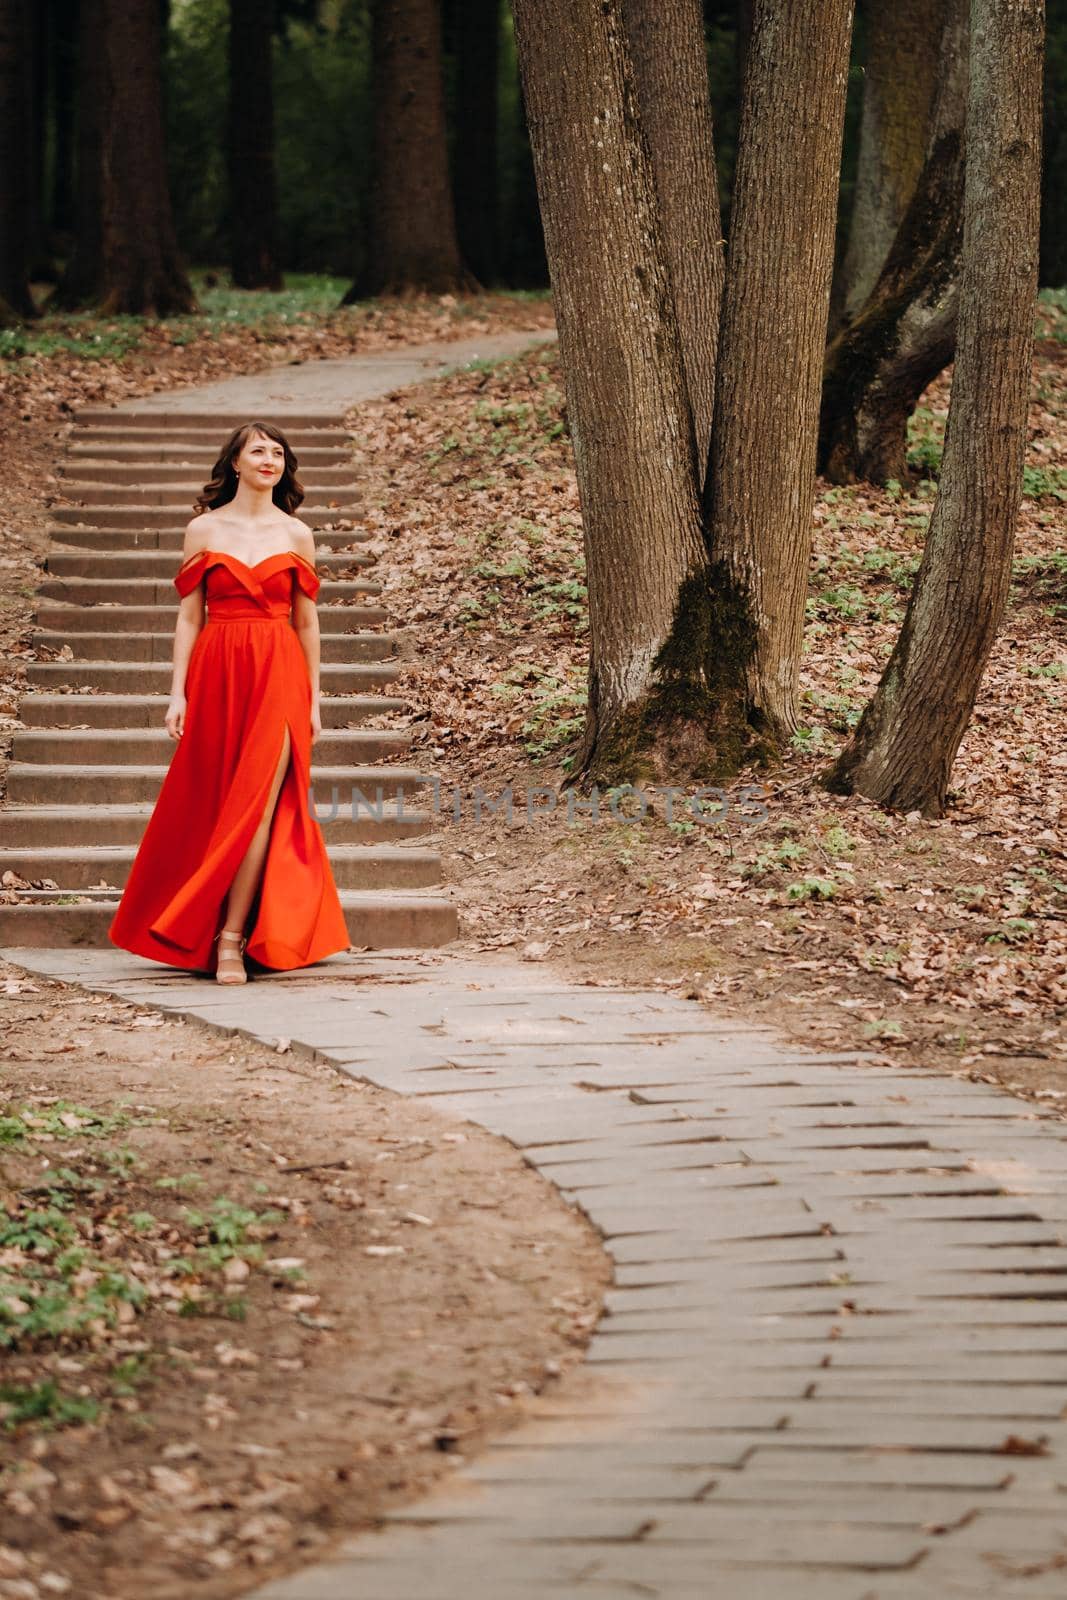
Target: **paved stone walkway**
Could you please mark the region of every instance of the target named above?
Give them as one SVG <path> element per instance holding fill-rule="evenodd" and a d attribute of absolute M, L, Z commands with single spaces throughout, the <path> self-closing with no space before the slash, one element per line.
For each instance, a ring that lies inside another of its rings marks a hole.
<path fill-rule="evenodd" d="M 931 1600 L 935 1596 L 1062 1600 L 1067 1590 L 1067 1128 L 1029 1105 L 982 1086 L 851 1057 L 802 1053 L 763 1028 L 719 1023 L 700 1006 L 657 993 L 570 985 L 543 968 L 494 959 L 475 966 L 448 952 L 337 956 L 313 969 L 258 980 L 236 991 L 109 951 L 5 950 L 20 966 L 273 1043 L 282 1034 L 355 1077 L 433 1101 L 443 1116 L 471 1119 L 515 1142 L 604 1233 L 617 1276 L 584 1366 L 537 1406 L 537 1419 L 504 1436 L 439 1490 L 317 1566 L 257 1591 L 257 1600 L 805 1600 Z"/>
<path fill-rule="evenodd" d="M 340 358 L 294 363 L 193 387 L 178 388 L 126 401 L 110 409 L 115 416 L 131 413 L 158 416 L 162 422 L 172 412 L 184 418 L 192 414 L 233 413 L 284 419 L 287 413 L 345 412 L 360 402 L 441 376 L 477 359 L 501 360 L 556 338 L 555 331 L 518 329 L 417 346 L 407 345 Z"/>

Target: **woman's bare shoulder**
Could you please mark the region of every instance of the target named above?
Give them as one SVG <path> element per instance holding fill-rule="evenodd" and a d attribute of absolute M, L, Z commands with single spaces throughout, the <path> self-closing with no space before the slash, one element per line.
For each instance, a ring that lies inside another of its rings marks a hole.
<path fill-rule="evenodd" d="M 289 516 L 289 529 L 293 550 L 300 556 L 313 563 L 315 559 L 315 547 L 313 533 L 306 523 L 298 517 Z"/>
<path fill-rule="evenodd" d="M 193 517 L 187 524 L 184 531 L 182 554 L 183 561 L 209 547 L 216 516 L 215 511 L 205 511 Z"/>

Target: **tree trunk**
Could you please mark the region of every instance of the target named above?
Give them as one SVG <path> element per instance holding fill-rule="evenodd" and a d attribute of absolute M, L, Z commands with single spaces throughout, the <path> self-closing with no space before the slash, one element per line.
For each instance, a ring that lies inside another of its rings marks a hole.
<path fill-rule="evenodd" d="M 720 601 L 728 625 L 718 653 L 725 658 L 735 701 L 729 713 L 737 729 L 753 728 L 772 745 L 796 729 L 796 699 L 810 553 L 819 406 L 834 248 L 835 219 L 853 0 L 796 0 L 785 8 L 775 0 L 757 0 L 745 76 L 729 240 L 710 465 L 703 493 L 713 557 L 721 570 Z"/>
<path fill-rule="evenodd" d="M 650 144 L 661 225 L 681 341 L 698 464 L 706 463 L 710 447 L 718 334 L 725 266 L 720 224 L 710 96 L 705 48 L 702 0 L 625 0 L 624 11 L 635 71 L 640 120 Z"/>
<path fill-rule="evenodd" d="M 48 139 L 48 110 L 49 70 L 54 24 L 48 6 L 30 4 L 30 54 L 28 172 L 27 256 L 31 281 L 56 281 L 56 265 L 49 245 L 46 213 L 45 156 Z"/>
<path fill-rule="evenodd" d="M 74 238 L 72 252 L 59 282 L 46 303 L 46 309 L 75 309 L 100 302 L 103 292 L 103 165 L 104 127 L 107 110 L 107 84 L 103 30 L 105 25 L 105 0 L 80 0 L 78 19 L 76 113 L 76 182 L 74 190 Z"/>
<path fill-rule="evenodd" d="M 278 261 L 278 207 L 275 162 L 272 49 L 274 0 L 229 0 L 227 136 L 231 273 L 233 284 L 238 288 L 281 290 L 284 285 Z"/>
<path fill-rule="evenodd" d="M 647 739 L 654 667 L 678 613 L 680 595 L 706 592 L 706 553 L 700 525 L 697 470 L 678 330 L 658 215 L 651 155 L 637 115 L 635 80 L 625 30 L 623 0 L 513 0 L 516 40 L 554 299 L 583 519 L 590 615 L 589 701 L 578 776 L 631 781 L 654 770 L 657 755 Z M 672 662 L 661 663 L 669 690 Z"/>
<path fill-rule="evenodd" d="M 343 303 L 381 294 L 468 292 L 480 287 L 463 264 L 458 247 L 448 167 L 442 71 L 441 24 L 438 0 L 372 0 L 372 67 L 375 99 L 373 147 L 374 174 L 367 256 L 362 270 Z"/>
<path fill-rule="evenodd" d="M 891 7 L 882 0 L 859 0 L 865 12 L 867 44 L 857 170 L 848 241 L 835 305 L 840 301 L 840 322 L 851 322 L 867 302 L 899 230 L 916 189 L 929 146 L 927 134 L 938 80 L 937 45 L 943 26 L 947 0 L 897 0 Z"/>
<path fill-rule="evenodd" d="M 66 307 L 98 305 L 102 315 L 126 314 L 163 316 L 196 310 L 196 303 L 175 241 L 166 171 L 161 113 L 159 12 L 140 0 L 82 0 L 81 73 L 79 96 L 78 232 L 72 260 L 50 303 Z"/>
<path fill-rule="evenodd" d="M 498 223 L 499 219 L 497 97 L 500 32 L 500 0 L 462 0 L 456 14 L 455 201 L 460 253 L 482 285 L 497 281 L 499 265 Z"/>
<path fill-rule="evenodd" d="M 957 350 L 940 483 L 922 561 L 897 644 L 848 746 L 824 780 L 833 791 L 858 792 L 886 806 L 937 816 L 944 808 L 949 777 L 1007 601 L 1027 428 L 1038 257 L 1044 0 L 972 0 L 964 229 Z"/>
<path fill-rule="evenodd" d="M 738 104 L 743 93 L 744 74 L 753 22 L 754 0 L 736 0 L 736 40 L 735 63 Z"/>
<path fill-rule="evenodd" d="M 869 298 L 855 319 L 838 332 L 827 350 L 820 425 L 819 468 L 834 483 L 902 481 L 906 477 L 907 423 L 924 389 L 952 359 L 955 348 L 964 182 L 964 130 L 967 94 L 968 0 L 946 0 L 940 50 L 932 53 L 937 65 L 937 88 L 928 126 L 926 157 L 915 190 Z"/>
<path fill-rule="evenodd" d="M 105 124 L 103 248 L 104 292 L 100 309 L 105 316 L 121 313 L 163 316 L 196 310 L 195 298 L 178 251 L 171 212 L 161 111 L 160 30 L 158 9 L 139 0 L 104 0 L 108 116 Z"/>
<path fill-rule="evenodd" d="M 503 253 L 503 272 L 506 283 L 518 287 L 542 287 L 549 282 L 549 272 L 524 103 L 520 84 L 517 123 L 512 131 L 517 147 L 512 195 L 506 218 Z"/>
<path fill-rule="evenodd" d="M 50 15 L 52 26 L 52 99 L 54 122 L 54 154 L 51 191 L 51 213 L 53 228 L 61 235 L 72 234 L 75 227 L 74 175 L 78 66 L 79 0 L 52 0 Z"/>
<path fill-rule="evenodd" d="M 0 299 L 6 302 L 8 317 L 31 318 L 39 315 L 29 287 L 27 246 L 30 167 L 28 156 L 31 111 L 29 91 L 30 73 L 31 20 L 27 0 L 0 0 Z"/>
<path fill-rule="evenodd" d="M 1039 284 L 1060 289 L 1067 281 L 1067 0 L 1048 0 L 1047 13 L 1048 48 L 1046 52 L 1044 105 L 1041 240 Z"/>

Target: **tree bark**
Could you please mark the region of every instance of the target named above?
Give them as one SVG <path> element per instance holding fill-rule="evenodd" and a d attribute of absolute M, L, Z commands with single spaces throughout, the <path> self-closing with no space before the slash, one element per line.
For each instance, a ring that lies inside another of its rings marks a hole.
<path fill-rule="evenodd" d="M 30 57 L 29 100 L 27 256 L 31 281 L 56 279 L 56 265 L 49 245 L 46 214 L 45 155 L 48 138 L 49 61 L 51 56 L 54 24 L 48 7 L 30 3 L 29 51 Z"/>
<path fill-rule="evenodd" d="M 74 175 L 78 66 L 79 0 L 52 0 L 50 15 L 52 27 L 52 99 L 54 122 L 54 158 L 52 170 L 51 216 L 54 229 L 61 235 L 73 233 L 75 225 Z"/>
<path fill-rule="evenodd" d="M 71 254 L 61 278 L 46 303 L 46 309 L 75 309 L 99 302 L 104 292 L 103 249 L 103 185 L 104 131 L 107 106 L 104 36 L 105 0 L 80 0 L 78 19 L 76 111 L 76 182 L 74 190 L 74 239 Z"/>
<path fill-rule="evenodd" d="M 500 50 L 500 0 L 461 0 L 456 13 L 455 195 L 457 229 L 461 255 L 482 285 L 496 282 L 499 270 L 498 117 L 497 87 Z"/>
<path fill-rule="evenodd" d="M 82 0 L 81 73 L 79 96 L 79 225 L 73 258 L 50 304 L 72 307 L 96 304 L 103 315 L 128 314 L 163 316 L 196 310 L 196 302 L 175 241 L 166 170 L 161 111 L 159 11 L 141 0 Z"/>
<path fill-rule="evenodd" d="M 625 0 L 624 12 L 634 65 L 640 119 L 650 144 L 661 225 L 681 341 L 698 464 L 707 462 L 710 446 L 718 336 L 725 265 L 719 213 L 711 106 L 704 39 L 702 0 Z"/>
<path fill-rule="evenodd" d="M 177 247 L 170 202 L 161 111 L 160 26 L 158 9 L 139 0 L 104 0 L 108 116 L 105 123 L 103 248 L 104 292 L 100 309 L 106 315 L 125 313 L 164 316 L 196 310 L 196 301 Z"/>
<path fill-rule="evenodd" d="M 460 259 L 448 165 L 442 70 L 441 23 L 438 0 L 372 0 L 372 61 L 375 96 L 373 147 L 374 173 L 367 256 L 362 270 L 343 303 L 381 294 L 468 292 L 480 287 Z"/>
<path fill-rule="evenodd" d="M 590 618 L 589 696 L 586 729 L 576 775 L 630 781 L 655 769 L 658 752 L 646 747 L 655 662 L 669 635 L 687 584 L 705 593 L 706 552 L 701 530 L 695 456 L 677 322 L 660 227 L 651 153 L 639 119 L 622 0 L 513 0 L 520 69 L 553 292 L 583 519 Z"/>
<path fill-rule="evenodd" d="M 28 229 L 30 218 L 30 165 L 28 155 L 31 114 L 29 88 L 31 69 L 31 20 L 27 0 L 0 0 L 0 299 L 6 302 L 8 317 L 33 318 L 39 315 L 29 286 Z"/>
<path fill-rule="evenodd" d="M 503 275 L 508 284 L 518 287 L 541 287 L 549 283 L 549 273 L 525 108 L 520 84 L 518 117 L 511 134 L 517 144 L 513 190 L 506 218 L 503 249 Z"/>
<path fill-rule="evenodd" d="M 968 23 L 969 0 L 945 0 L 940 50 L 932 52 L 937 66 L 937 88 L 928 123 L 926 156 L 916 187 L 868 300 L 856 317 L 836 334 L 827 350 L 820 425 L 819 466 L 834 483 L 903 481 L 907 474 L 907 423 L 924 389 L 952 359 L 955 348 L 960 247 L 962 243 Z"/>
<path fill-rule="evenodd" d="M 868 300 L 913 198 L 929 145 L 927 134 L 938 81 L 938 53 L 936 46 L 944 25 L 946 0 L 897 0 L 891 7 L 882 0 L 858 0 L 865 13 L 867 43 L 857 170 L 848 241 L 840 282 L 840 322 L 851 322 Z"/>
<path fill-rule="evenodd" d="M 757 0 L 745 74 L 719 351 L 711 458 L 703 496 L 713 555 L 719 567 L 722 615 L 730 620 L 719 654 L 727 655 L 735 705 L 730 713 L 739 731 L 747 724 L 772 746 L 793 732 L 809 564 L 819 407 L 834 248 L 835 220 L 853 0 L 798 0 L 786 7 L 773 0 Z"/>
<path fill-rule="evenodd" d="M 900 635 L 878 687 L 844 752 L 824 780 L 832 790 L 860 793 L 886 806 L 937 816 L 944 808 L 949 777 L 1006 604 L 1026 438 L 1038 269 L 1042 60 L 1044 33 L 1044 0 L 972 0 L 964 229 L 957 351 L 940 482 L 923 557 Z"/>
<path fill-rule="evenodd" d="M 736 47 L 735 54 L 737 95 L 739 104 L 743 92 L 744 74 L 753 22 L 754 0 L 736 0 Z"/>
<path fill-rule="evenodd" d="M 278 261 L 278 208 L 275 155 L 272 45 L 274 14 L 273 0 L 229 0 L 227 136 L 231 273 L 233 284 L 238 288 L 280 290 L 285 286 Z"/>

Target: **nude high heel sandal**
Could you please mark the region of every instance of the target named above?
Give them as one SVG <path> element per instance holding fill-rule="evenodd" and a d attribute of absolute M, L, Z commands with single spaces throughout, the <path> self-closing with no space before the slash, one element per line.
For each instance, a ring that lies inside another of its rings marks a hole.
<path fill-rule="evenodd" d="M 247 974 L 243 960 L 243 953 L 246 943 L 245 937 L 223 929 L 216 937 L 219 946 L 216 979 L 217 983 L 238 984 L 247 982 Z M 224 950 L 224 941 L 229 943 L 230 948 Z"/>

